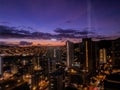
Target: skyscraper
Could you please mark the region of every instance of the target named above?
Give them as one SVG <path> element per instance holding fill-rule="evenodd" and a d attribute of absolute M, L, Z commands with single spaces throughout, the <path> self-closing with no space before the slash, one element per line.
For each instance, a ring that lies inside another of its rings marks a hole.
<path fill-rule="evenodd" d="M 74 44 L 72 42 L 68 41 L 66 42 L 67 52 L 67 67 L 73 66 L 72 65 L 72 64 L 74 60 Z"/>
<path fill-rule="evenodd" d="M 2 75 L 2 57 L 0 55 L 0 75 Z"/>
<path fill-rule="evenodd" d="M 106 49 L 104 48 L 99 50 L 100 55 L 99 59 L 100 59 L 99 63 L 106 63 L 107 61 Z"/>
<path fill-rule="evenodd" d="M 94 61 L 93 54 L 93 47 L 92 43 L 93 43 L 91 39 L 92 38 L 84 38 L 82 41 L 82 45 L 81 43 L 82 47 L 81 48 L 83 55 L 82 54 L 83 59 L 82 57 L 83 61 L 83 68 L 88 72 L 90 72 L 94 69 L 95 65 L 93 65 Z"/>
<path fill-rule="evenodd" d="M 120 66 L 120 38 L 117 39 L 112 41 L 112 53 L 113 65 L 116 66 Z"/>

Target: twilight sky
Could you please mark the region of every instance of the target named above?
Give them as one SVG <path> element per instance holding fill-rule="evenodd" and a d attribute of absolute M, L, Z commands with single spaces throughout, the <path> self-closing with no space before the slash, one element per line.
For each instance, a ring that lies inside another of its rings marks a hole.
<path fill-rule="evenodd" d="M 36 42 L 41 41 L 48 40 L 52 42 L 55 42 L 55 38 L 61 42 L 68 39 L 77 40 L 87 35 L 94 38 L 99 39 L 103 39 L 113 37 L 119 37 L 120 35 L 120 1 L 118 0 L 0 0 L 0 41 L 21 41 L 27 41 Z"/>

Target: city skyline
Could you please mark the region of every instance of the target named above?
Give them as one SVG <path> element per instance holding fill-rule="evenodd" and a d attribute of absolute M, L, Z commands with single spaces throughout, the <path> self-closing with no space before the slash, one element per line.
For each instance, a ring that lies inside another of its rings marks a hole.
<path fill-rule="evenodd" d="M 120 29 L 119 31 L 120 25 L 119 27 L 120 19 L 119 20 L 120 12 L 120 6 L 119 8 L 120 2 L 117 0 L 67 0 L 33 0 L 19 0 L 21 1 L 15 0 L 8 0 L 10 1 L 4 0 L 0 0 L 0 41 L 3 42 L 10 42 L 14 43 L 18 42 L 25 41 L 29 43 L 43 45 L 51 45 L 56 42 L 56 45 L 63 45 L 65 40 L 70 40 L 76 42 L 80 41 L 82 37 L 83 38 L 87 36 L 93 38 L 97 40 L 106 39 L 111 39 L 120 37 Z"/>

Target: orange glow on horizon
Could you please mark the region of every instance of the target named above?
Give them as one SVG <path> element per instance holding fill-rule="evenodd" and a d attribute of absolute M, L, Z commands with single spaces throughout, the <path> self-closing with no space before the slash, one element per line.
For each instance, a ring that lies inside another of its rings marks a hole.
<path fill-rule="evenodd" d="M 0 42 L 5 42 L 5 44 L 10 45 L 20 45 L 20 42 L 23 41 L 27 42 L 32 43 L 31 46 L 61 46 L 65 45 L 65 40 L 64 42 L 60 41 L 55 40 L 57 41 L 51 40 L 40 40 L 26 39 L 0 39 Z"/>
<path fill-rule="evenodd" d="M 65 42 L 57 41 L 44 40 L 38 42 L 34 41 L 32 45 L 34 46 L 38 45 L 45 46 L 61 46 L 65 45 Z"/>

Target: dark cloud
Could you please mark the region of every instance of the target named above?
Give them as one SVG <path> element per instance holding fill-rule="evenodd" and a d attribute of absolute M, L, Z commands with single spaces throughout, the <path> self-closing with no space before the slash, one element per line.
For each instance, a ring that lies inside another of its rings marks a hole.
<path fill-rule="evenodd" d="M 33 37 L 41 39 L 50 39 L 55 36 L 53 36 L 53 35 L 49 33 L 37 32 L 33 32 L 31 35 L 31 37 Z"/>
<path fill-rule="evenodd" d="M 107 36 L 99 35 L 95 35 L 91 37 L 98 40 L 108 40 L 114 38 L 111 36 Z"/>
<path fill-rule="evenodd" d="M 53 31 L 57 34 L 46 33 L 42 32 L 31 32 L 25 29 L 26 28 L 22 29 L 17 27 L 18 28 L 14 27 L 10 27 L 2 25 L 0 25 L 0 38 L 20 38 L 35 39 L 39 39 L 52 40 L 50 39 L 54 38 L 58 40 L 62 40 L 66 38 L 67 40 L 67 38 L 71 39 L 75 38 L 73 39 L 78 39 L 82 38 L 89 37 L 97 39 L 102 40 L 110 38 L 110 37 L 99 35 L 95 32 L 94 32 L 91 30 L 84 29 L 82 30 L 66 29 L 58 28 Z M 26 45 L 24 44 L 29 45 L 33 43 L 29 42 L 21 41 L 20 44 L 21 45 Z M 29 28 L 33 29 L 30 27 L 29 27 Z M 119 31 L 118 33 L 120 33 Z"/>
<path fill-rule="evenodd" d="M 23 29 L 16 27 L 11 27 L 0 25 L 0 38 L 24 38 L 37 39 L 51 39 L 52 37 L 56 37 L 55 36 L 49 33 L 37 32 L 32 32 L 32 33 L 27 30 L 26 31 L 24 27 Z"/>
<path fill-rule="evenodd" d="M 77 31 L 72 29 L 66 29 L 58 28 L 53 31 L 57 33 L 63 33 L 65 34 L 68 33 L 66 34 L 71 33 L 75 33 Z"/>
<path fill-rule="evenodd" d="M 11 24 L 9 22 L 3 21 L 4 22 L 0 22 L 0 24 Z"/>
<path fill-rule="evenodd" d="M 22 26 L 15 27 L 20 30 L 25 30 L 34 32 L 35 30 L 35 29 L 29 26 L 27 27 L 22 25 Z"/>
<path fill-rule="evenodd" d="M 92 36 L 96 33 L 92 31 L 88 31 L 87 29 L 81 30 L 83 31 L 79 30 L 70 29 L 66 29 L 56 28 L 58 29 L 54 30 L 57 34 L 59 38 L 60 37 L 63 38 L 61 37 L 68 38 L 83 38 L 87 36 Z"/>
<path fill-rule="evenodd" d="M 0 41 L 0 45 L 6 45 L 6 42 L 2 41 Z"/>
<path fill-rule="evenodd" d="M 57 37 L 62 38 L 77 38 L 73 35 L 75 34 L 58 34 Z"/>
<path fill-rule="evenodd" d="M 21 38 L 26 37 L 29 32 L 22 30 L 18 30 L 14 27 L 11 27 L 0 25 L 0 37 L 3 38 Z"/>
<path fill-rule="evenodd" d="M 107 37 L 99 35 L 95 36 L 94 37 L 94 38 L 103 40 L 107 38 Z"/>
<path fill-rule="evenodd" d="M 21 41 L 20 40 L 19 45 L 32 45 L 34 43 L 25 41 Z"/>
<path fill-rule="evenodd" d="M 73 22 L 69 20 L 67 21 L 65 22 L 67 23 L 71 23 Z"/>
<path fill-rule="evenodd" d="M 85 29 L 81 31 L 81 30 L 70 29 L 66 29 L 58 28 L 54 30 L 54 32 L 59 33 L 63 33 L 67 34 L 65 33 L 69 34 L 70 33 L 83 35 L 88 34 L 95 34 L 95 32 L 89 31 L 88 30 L 86 27 Z"/>
<path fill-rule="evenodd" d="M 85 30 L 83 31 L 79 31 L 74 34 L 86 35 L 91 34 L 95 34 L 95 32 Z"/>
<path fill-rule="evenodd" d="M 118 31 L 117 34 L 119 33 L 120 35 L 120 31 Z"/>

